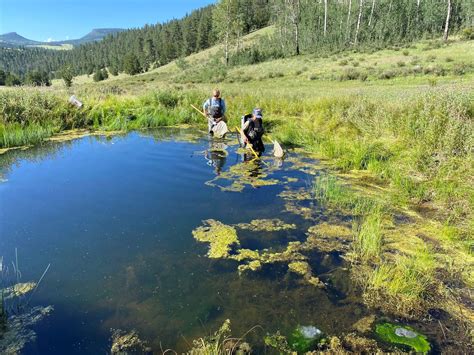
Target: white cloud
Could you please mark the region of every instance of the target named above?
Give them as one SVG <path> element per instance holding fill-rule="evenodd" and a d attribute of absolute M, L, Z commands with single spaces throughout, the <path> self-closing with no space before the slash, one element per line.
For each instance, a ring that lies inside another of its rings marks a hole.
<path fill-rule="evenodd" d="M 47 39 L 46 42 L 51 42 L 56 41 L 54 39 L 50 37 L 50 38 Z"/>

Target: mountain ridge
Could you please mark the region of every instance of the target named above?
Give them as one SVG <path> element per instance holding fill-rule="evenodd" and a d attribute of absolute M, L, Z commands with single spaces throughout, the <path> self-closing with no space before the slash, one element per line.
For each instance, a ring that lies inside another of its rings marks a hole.
<path fill-rule="evenodd" d="M 83 36 L 77 39 L 54 41 L 49 42 L 45 41 L 38 41 L 26 38 L 22 36 L 16 32 L 11 32 L 0 34 L 0 47 L 19 47 L 23 46 L 28 47 L 44 46 L 45 45 L 54 47 L 55 46 L 61 47 L 66 44 L 70 45 L 75 46 L 86 43 L 95 41 L 99 41 L 108 35 L 113 34 L 120 32 L 125 31 L 125 29 L 117 28 L 93 28 L 90 32 Z"/>

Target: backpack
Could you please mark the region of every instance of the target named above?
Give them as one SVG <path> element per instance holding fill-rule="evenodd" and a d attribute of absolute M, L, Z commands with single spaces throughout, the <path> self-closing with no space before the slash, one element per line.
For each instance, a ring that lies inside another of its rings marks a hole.
<path fill-rule="evenodd" d="M 219 104 L 214 103 L 213 105 L 213 101 L 211 97 L 209 100 L 209 112 L 210 116 L 214 119 L 221 118 L 223 115 L 223 110 L 222 99 L 220 98 L 217 99 L 218 103 Z"/>

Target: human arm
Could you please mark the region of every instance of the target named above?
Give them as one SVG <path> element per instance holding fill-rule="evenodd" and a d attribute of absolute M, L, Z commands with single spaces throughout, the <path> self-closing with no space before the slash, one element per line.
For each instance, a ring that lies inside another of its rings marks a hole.
<path fill-rule="evenodd" d="M 209 99 L 205 101 L 203 105 L 203 114 L 206 116 L 210 115 L 209 114 L 208 110 L 210 105 L 210 101 Z"/>

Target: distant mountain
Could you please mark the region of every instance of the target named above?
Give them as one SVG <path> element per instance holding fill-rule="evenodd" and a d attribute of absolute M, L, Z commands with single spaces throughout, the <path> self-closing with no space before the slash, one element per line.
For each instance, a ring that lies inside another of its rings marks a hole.
<path fill-rule="evenodd" d="M 59 45 L 66 44 L 71 44 L 75 46 L 86 43 L 101 40 L 108 35 L 113 34 L 124 31 L 124 29 L 114 28 L 105 28 L 101 29 L 94 29 L 90 32 L 84 36 L 78 39 L 73 40 L 69 40 L 54 42 L 50 42 L 47 44 L 55 44 Z"/>
<path fill-rule="evenodd" d="M 52 47 L 56 46 L 60 47 L 66 44 L 77 46 L 86 43 L 90 42 L 99 41 L 108 35 L 113 34 L 124 31 L 124 29 L 114 28 L 104 28 L 102 29 L 94 29 L 90 32 L 84 36 L 78 39 L 60 41 L 46 42 L 36 41 L 28 39 L 20 35 L 15 32 L 7 33 L 0 36 L 0 47 L 17 47 L 21 46 L 30 47 L 45 46 Z"/>
<path fill-rule="evenodd" d="M 1 35 L 0 36 L 0 46 L 6 46 L 10 45 L 15 46 L 24 46 L 35 45 L 39 45 L 42 43 L 41 42 L 28 39 L 22 36 L 15 32 L 12 32 Z"/>

